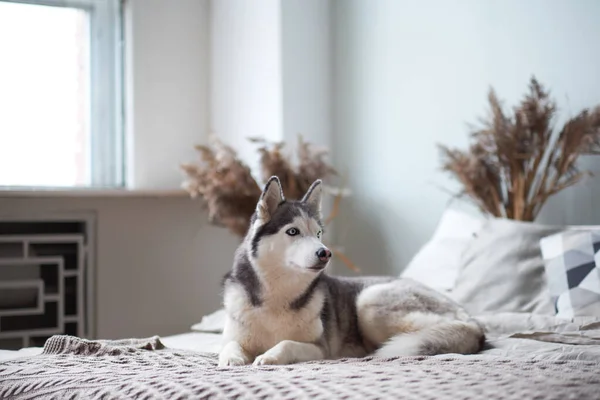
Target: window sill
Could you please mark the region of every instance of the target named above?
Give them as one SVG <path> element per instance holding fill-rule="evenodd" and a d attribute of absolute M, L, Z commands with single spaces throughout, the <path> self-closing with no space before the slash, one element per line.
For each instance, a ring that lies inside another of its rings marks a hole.
<path fill-rule="evenodd" d="M 163 198 L 190 197 L 189 193 L 182 189 L 136 189 L 114 188 L 65 188 L 13 187 L 4 187 L 0 186 L 0 198 Z"/>

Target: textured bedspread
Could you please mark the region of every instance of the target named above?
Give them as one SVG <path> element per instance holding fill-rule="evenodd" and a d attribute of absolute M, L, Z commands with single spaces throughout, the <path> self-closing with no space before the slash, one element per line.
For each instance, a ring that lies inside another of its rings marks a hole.
<path fill-rule="evenodd" d="M 274 366 L 217 368 L 215 354 L 166 349 L 158 338 L 118 341 L 91 341 L 65 336 L 55 336 L 46 343 L 43 354 L 0 363 L 0 398 L 23 399 L 38 398 L 103 399 L 139 398 L 154 399 L 217 398 L 332 399 L 339 398 L 376 399 L 385 398 L 426 400 L 433 399 L 598 399 L 600 395 L 600 363 L 589 361 L 555 361 L 499 358 L 482 355 L 470 356 L 405 357 L 385 360 L 372 358 L 304 363 L 290 366 Z"/>

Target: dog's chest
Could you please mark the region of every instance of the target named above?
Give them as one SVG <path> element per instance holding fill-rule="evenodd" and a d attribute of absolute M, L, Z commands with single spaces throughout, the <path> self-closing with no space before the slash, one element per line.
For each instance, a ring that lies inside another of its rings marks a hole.
<path fill-rule="evenodd" d="M 232 287 L 226 294 L 225 307 L 230 317 L 227 325 L 225 334 L 229 340 L 237 340 L 245 350 L 256 356 L 263 353 L 283 340 L 290 340 L 308 343 L 318 341 L 323 332 L 323 326 L 320 317 L 320 313 L 323 303 L 324 297 L 323 293 L 316 292 L 306 306 L 298 310 L 292 310 L 287 302 L 274 299 L 267 299 L 259 306 L 252 306 L 245 295 Z"/>

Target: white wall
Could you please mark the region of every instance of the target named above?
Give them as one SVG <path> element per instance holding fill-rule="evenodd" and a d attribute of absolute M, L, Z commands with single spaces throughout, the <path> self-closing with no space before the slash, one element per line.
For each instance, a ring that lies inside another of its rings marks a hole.
<path fill-rule="evenodd" d="M 282 95 L 281 44 L 280 35 L 281 13 L 279 0 L 267 0 L 252 3 L 244 0 L 220 0 L 211 2 L 210 36 L 211 40 L 210 75 L 210 130 L 226 143 L 234 146 L 241 158 L 253 168 L 257 166 L 258 158 L 254 147 L 248 145 L 247 137 L 261 137 L 271 140 L 280 140 L 282 130 Z"/>
<path fill-rule="evenodd" d="M 160 0 L 131 0 L 126 2 L 125 13 L 126 93 L 127 111 L 126 118 L 128 146 L 127 174 L 129 186 L 133 188 L 151 188 L 170 189 L 180 187 L 182 176 L 179 164 L 197 159 L 192 145 L 204 143 L 209 127 L 209 98 L 208 93 L 209 71 L 209 0 L 177 0 L 176 5 L 172 2 Z"/>
<path fill-rule="evenodd" d="M 272 0 L 250 3 L 244 0 L 220 0 L 211 2 L 211 15 L 210 130 L 237 150 L 244 161 L 248 162 L 253 168 L 257 166 L 258 158 L 255 146 L 248 146 L 247 137 L 263 137 L 270 140 L 285 140 L 295 145 L 299 133 L 308 140 L 319 145 L 330 145 L 332 117 L 331 74 L 331 30 L 330 0 Z"/>
<path fill-rule="evenodd" d="M 575 113 L 582 107 L 600 103 L 600 55 L 595 50 L 600 32 L 597 17 L 600 13 L 600 1 L 532 0 L 528 1 L 430 0 L 417 1 L 379 0 L 343 0 L 334 2 L 335 28 L 335 127 L 334 142 L 336 165 L 351 170 L 351 185 L 354 193 L 352 206 L 344 207 L 339 237 L 354 260 L 370 273 L 399 273 L 431 233 L 450 197 L 435 185 L 458 189 L 447 177 L 438 171 L 439 161 L 436 143 L 465 147 L 468 135 L 467 123 L 475 122 L 485 112 L 487 91 L 491 84 L 509 105 L 521 98 L 533 73 L 550 87 L 564 109 Z M 597 182 L 557 198 L 544 212 L 543 222 L 600 223 L 600 210 L 593 210 L 593 195 L 600 196 L 600 186 Z"/>
<path fill-rule="evenodd" d="M 311 143 L 330 147 L 333 121 L 332 84 L 332 69 L 331 0 L 286 0 L 281 3 L 282 58 L 283 100 L 283 137 L 295 145 L 298 133 Z"/>

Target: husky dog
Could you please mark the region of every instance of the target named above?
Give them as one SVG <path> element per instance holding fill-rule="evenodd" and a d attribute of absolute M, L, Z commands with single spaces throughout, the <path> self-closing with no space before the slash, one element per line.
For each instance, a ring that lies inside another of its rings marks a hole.
<path fill-rule="evenodd" d="M 287 364 L 317 360 L 368 356 L 389 357 L 449 353 L 469 354 L 480 351 L 485 339 L 483 329 L 461 307 L 445 296 L 412 280 L 387 277 L 342 278 L 329 276 L 324 271 L 333 253 L 322 243 L 321 203 L 322 185 L 320 180 L 315 181 L 300 201 L 286 201 L 278 177 L 272 177 L 265 186 L 258 203 L 245 239 L 236 251 L 233 268 L 224 278 L 224 306 L 227 314 L 224 331 L 224 343 L 219 355 L 219 366 L 279 364 Z"/>

